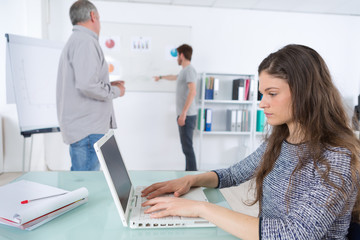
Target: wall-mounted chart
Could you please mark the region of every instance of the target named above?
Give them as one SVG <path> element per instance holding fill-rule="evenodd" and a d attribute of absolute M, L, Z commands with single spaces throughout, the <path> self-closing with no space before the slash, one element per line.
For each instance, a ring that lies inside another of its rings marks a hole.
<path fill-rule="evenodd" d="M 182 44 L 186 43 L 191 45 L 191 27 L 185 26 L 149 25 L 141 24 L 115 23 L 107 22 L 101 22 L 101 31 L 99 41 L 109 65 L 110 80 L 125 80 L 126 91 L 162 91 L 171 92 L 175 91 L 176 85 L 174 81 L 167 81 L 155 82 L 153 76 L 168 74 L 178 74 L 181 69 L 177 62 L 177 55 L 176 48 Z"/>

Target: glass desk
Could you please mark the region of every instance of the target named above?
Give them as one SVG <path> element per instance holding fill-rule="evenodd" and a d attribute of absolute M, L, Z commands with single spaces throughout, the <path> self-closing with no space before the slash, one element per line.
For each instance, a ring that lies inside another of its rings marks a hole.
<path fill-rule="evenodd" d="M 237 238 L 216 227 L 212 228 L 189 228 L 167 229 L 132 229 L 123 227 L 119 216 L 102 172 L 28 172 L 14 181 L 25 179 L 58 187 L 70 191 L 82 187 L 86 187 L 89 192 L 89 199 L 87 203 L 76 208 L 60 216 L 32 231 L 26 231 L 0 224 L 0 240 L 40 240 L 44 239 L 59 240 L 83 239 L 90 240 L 109 240 L 113 239 L 120 240 L 145 239 L 168 240 L 185 239 L 189 240 L 196 239 L 212 240 L 215 239 L 228 240 Z M 130 171 L 130 176 L 134 186 L 147 186 L 155 182 L 178 178 L 190 174 L 195 174 L 195 172 L 173 171 Z M 228 204 L 218 189 L 205 189 L 205 193 L 209 201 L 218 205 L 225 207 L 230 208 Z"/>

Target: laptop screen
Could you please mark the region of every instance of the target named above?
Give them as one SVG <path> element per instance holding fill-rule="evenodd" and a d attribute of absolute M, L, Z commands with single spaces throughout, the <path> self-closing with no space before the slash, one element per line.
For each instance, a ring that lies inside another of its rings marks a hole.
<path fill-rule="evenodd" d="M 104 159 L 116 190 L 119 199 L 123 209 L 126 213 L 126 208 L 130 193 L 131 189 L 131 182 L 125 166 L 116 141 L 114 135 L 112 135 L 100 148 Z"/>

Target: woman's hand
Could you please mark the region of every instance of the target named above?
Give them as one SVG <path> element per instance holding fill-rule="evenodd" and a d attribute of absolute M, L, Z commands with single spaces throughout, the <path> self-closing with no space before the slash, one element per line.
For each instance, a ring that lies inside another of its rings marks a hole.
<path fill-rule="evenodd" d="M 259 239 L 259 218 L 250 216 L 207 202 L 196 201 L 182 198 L 172 197 L 158 197 L 149 200 L 143 203 L 142 206 L 151 206 L 144 212 L 150 215 L 151 218 L 160 218 L 170 216 L 195 217 L 200 217 L 214 224 L 237 237 L 243 239 Z"/>
<path fill-rule="evenodd" d="M 142 197 L 143 197 L 147 196 L 148 200 L 167 193 L 174 193 L 174 197 L 178 197 L 188 192 L 192 186 L 192 181 L 193 175 L 189 175 L 178 179 L 162 182 L 156 183 L 146 188 L 142 191 Z"/>
<path fill-rule="evenodd" d="M 207 202 L 201 202 L 182 198 L 172 197 L 157 197 L 159 198 L 154 198 L 147 201 L 142 204 L 142 206 L 152 206 L 144 212 L 148 214 L 152 213 L 151 216 L 153 218 L 160 218 L 170 216 L 196 217 L 200 217 L 200 213 L 206 203 Z"/>

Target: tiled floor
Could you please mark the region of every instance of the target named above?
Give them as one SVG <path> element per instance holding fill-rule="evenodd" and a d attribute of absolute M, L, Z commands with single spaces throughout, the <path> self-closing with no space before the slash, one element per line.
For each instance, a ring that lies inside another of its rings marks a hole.
<path fill-rule="evenodd" d="M 220 190 L 227 201 L 233 210 L 239 212 L 252 216 L 257 217 L 258 215 L 258 204 L 256 204 L 252 206 L 248 206 L 246 203 L 255 198 L 252 196 L 254 196 L 253 191 L 249 191 L 250 183 L 251 182 L 246 182 L 236 187 L 226 188 Z"/>
<path fill-rule="evenodd" d="M 24 173 L 20 172 L 6 172 L 8 173 L 4 173 L 0 174 L 0 186 L 2 186 L 10 182 L 19 177 Z"/>
<path fill-rule="evenodd" d="M 244 203 L 248 200 L 253 198 L 251 198 L 253 195 L 251 190 L 250 193 L 248 189 L 250 185 L 249 181 L 244 183 L 237 187 L 234 187 L 220 190 L 227 201 L 233 210 L 236 211 L 253 216 L 257 216 L 258 212 L 258 204 L 257 204 L 253 206 L 248 206 Z M 20 172 L 6 172 L 8 173 L 4 173 L 0 174 L 0 186 L 2 186 L 10 182 L 19 177 L 24 173 Z"/>

